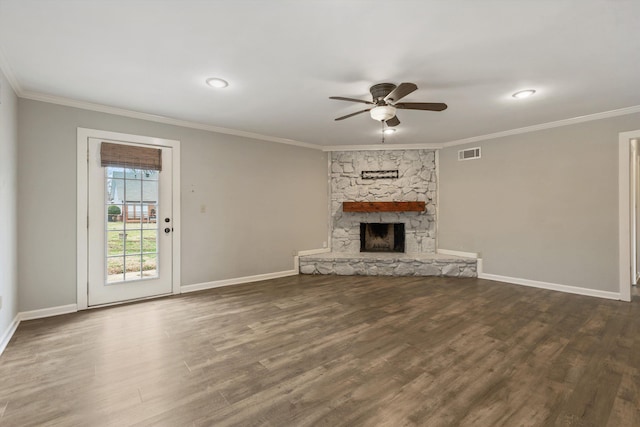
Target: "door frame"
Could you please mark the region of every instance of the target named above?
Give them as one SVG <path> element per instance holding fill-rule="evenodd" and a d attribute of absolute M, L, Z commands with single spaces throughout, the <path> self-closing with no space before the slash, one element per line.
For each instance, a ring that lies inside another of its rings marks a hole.
<path fill-rule="evenodd" d="M 619 191 L 619 206 L 618 210 L 619 218 L 619 283 L 620 299 L 624 301 L 631 301 L 631 289 L 632 285 L 635 280 L 635 272 L 632 271 L 632 262 L 631 257 L 633 253 L 631 237 L 631 231 L 634 229 L 633 224 L 635 212 L 632 202 L 632 197 L 631 192 L 633 187 L 632 182 L 634 178 L 633 169 L 631 166 L 632 154 L 631 140 L 640 139 L 640 130 L 632 131 L 619 133 L 619 142 L 618 146 L 619 150 L 619 175 L 618 179 Z"/>
<path fill-rule="evenodd" d="M 77 219 L 77 310 L 83 310 L 88 309 L 88 191 L 88 144 L 89 138 L 106 139 L 117 142 L 145 144 L 172 148 L 172 202 L 173 206 L 172 213 L 173 226 L 172 259 L 172 294 L 181 294 L 180 273 L 180 248 L 181 236 L 180 229 L 180 141 L 92 129 L 77 127 L 77 134 Z"/>

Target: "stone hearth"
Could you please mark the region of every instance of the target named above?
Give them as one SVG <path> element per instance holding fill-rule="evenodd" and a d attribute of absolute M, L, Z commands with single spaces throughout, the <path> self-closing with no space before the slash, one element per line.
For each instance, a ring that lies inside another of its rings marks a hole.
<path fill-rule="evenodd" d="M 387 253 L 342 253 L 331 252 L 304 256 L 299 257 L 300 274 L 368 275 L 377 276 L 438 276 L 461 277 L 477 277 L 477 260 L 472 258 L 466 258 L 449 255 L 435 254 L 409 254 Z"/>

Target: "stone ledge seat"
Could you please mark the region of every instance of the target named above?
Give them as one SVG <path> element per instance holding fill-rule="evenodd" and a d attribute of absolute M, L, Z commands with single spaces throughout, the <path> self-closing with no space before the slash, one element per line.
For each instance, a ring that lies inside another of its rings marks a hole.
<path fill-rule="evenodd" d="M 367 275 L 372 276 L 435 276 L 458 277 L 477 277 L 477 259 L 442 254 L 414 253 L 350 253 L 329 252 L 319 254 L 299 256 L 299 269 L 301 274 Z"/>

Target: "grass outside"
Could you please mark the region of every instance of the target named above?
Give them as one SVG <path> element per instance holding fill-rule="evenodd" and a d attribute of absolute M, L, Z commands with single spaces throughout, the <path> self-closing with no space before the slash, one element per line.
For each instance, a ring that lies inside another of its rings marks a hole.
<path fill-rule="evenodd" d="M 107 263 L 107 275 L 122 274 L 126 268 L 126 272 L 138 272 L 142 271 L 155 270 L 157 265 L 157 224 L 153 223 L 133 223 L 115 222 L 108 222 L 107 233 L 107 254 L 109 257 Z"/>

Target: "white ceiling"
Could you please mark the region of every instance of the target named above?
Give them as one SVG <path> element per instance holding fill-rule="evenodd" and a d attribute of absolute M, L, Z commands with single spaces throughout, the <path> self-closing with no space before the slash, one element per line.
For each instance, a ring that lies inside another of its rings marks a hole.
<path fill-rule="evenodd" d="M 297 0 L 243 1 L 167 0 L 0 0 L 0 47 L 5 69 L 23 97 L 36 97 L 45 94 L 220 127 L 326 146 L 380 143 L 380 124 L 364 114 L 337 123 L 332 119 L 367 107 L 360 104 L 329 100 L 329 95 L 369 99 L 368 88 L 376 82 L 415 82 L 419 89 L 402 101 L 445 102 L 450 106 L 444 113 L 400 110 L 398 132 L 386 141 L 390 144 L 441 143 L 612 110 L 640 105 L 640 0 L 421 0 L 417 1 Z M 214 76 L 229 80 L 230 87 L 217 91 L 204 85 L 205 78 Z M 535 97 L 516 101 L 510 94 L 526 87 L 538 90 Z"/>

